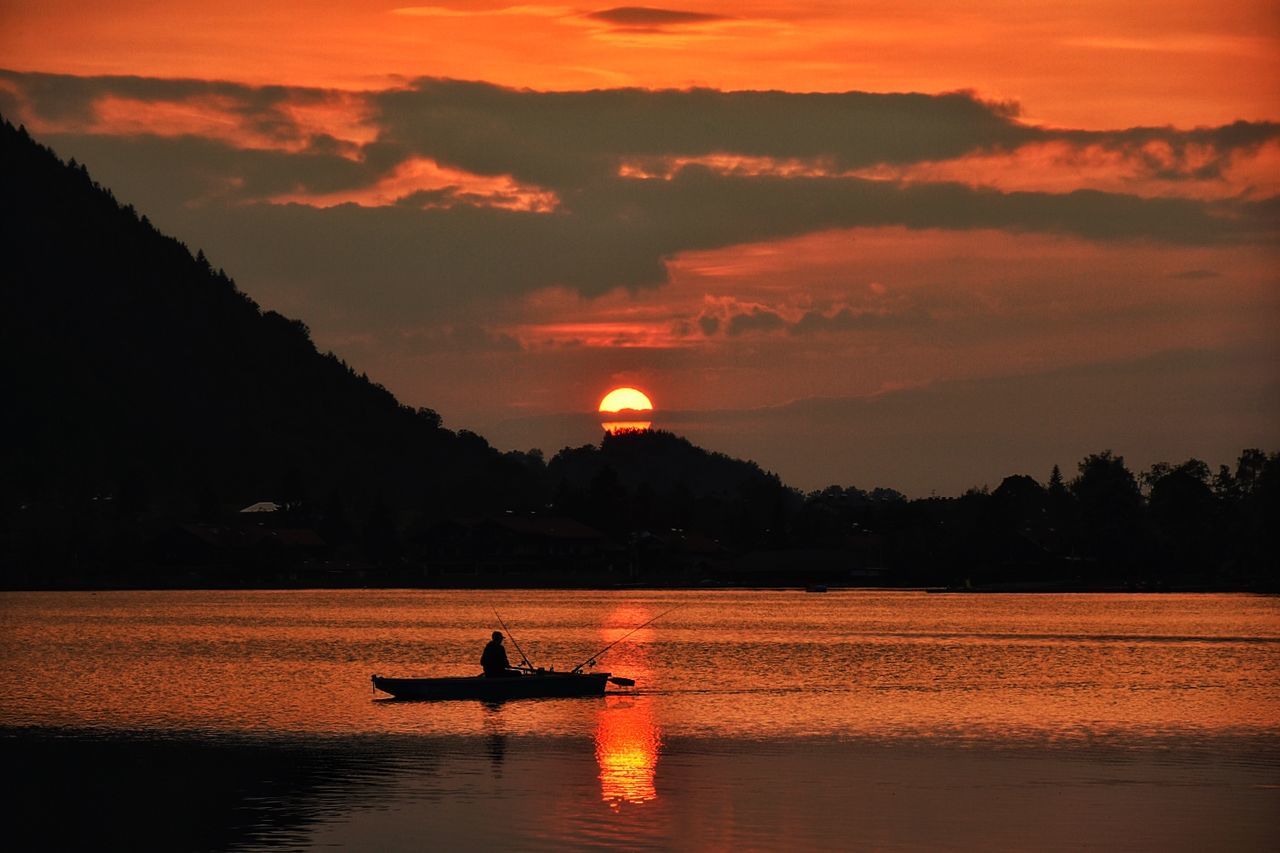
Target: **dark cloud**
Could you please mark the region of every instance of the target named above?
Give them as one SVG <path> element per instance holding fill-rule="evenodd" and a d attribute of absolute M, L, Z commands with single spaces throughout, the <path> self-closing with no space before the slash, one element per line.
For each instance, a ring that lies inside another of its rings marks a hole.
<path fill-rule="evenodd" d="M 663 90 L 623 89 L 540 93 L 475 82 L 421 78 L 402 88 L 362 92 L 132 77 L 81 77 L 0 71 L 0 79 L 18 92 L 6 96 L 6 110 L 24 111 L 51 123 L 92 123 L 94 101 L 107 95 L 149 102 L 191 103 L 205 98 L 256 134 L 320 154 L 337 153 L 341 143 L 299 123 L 291 107 L 329 104 L 338 100 L 361 105 L 379 134 L 376 142 L 360 147 L 359 155 L 373 173 L 414 156 L 432 157 L 441 163 L 484 175 L 511 175 L 524 182 L 564 191 L 614 180 L 624 163 L 668 164 L 674 159 L 730 155 L 804 161 L 836 171 L 944 160 L 975 153 L 1010 150 L 1029 143 L 1058 140 L 1078 146 L 1096 145 L 1124 152 L 1152 176 L 1179 181 L 1217 178 L 1232 156 L 1280 138 L 1280 125 L 1273 122 L 1239 122 L 1215 128 L 1140 127 L 1106 132 L 1039 128 L 1020 123 L 1016 105 L 981 100 L 971 93 L 796 93 L 775 91 Z"/>
<path fill-rule="evenodd" d="M 754 307 L 748 311 L 731 315 L 726 325 L 726 334 L 732 337 L 754 332 L 765 332 L 774 331 L 785 327 L 786 323 L 781 316 L 771 310 Z"/>
<path fill-rule="evenodd" d="M 289 99 L 320 103 L 332 92 L 126 77 L 80 78 L 7 72 L 3 78 L 42 115 L 86 113 L 96 97 L 111 93 L 144 99 L 183 99 L 213 93 L 224 106 L 269 133 L 307 141 L 303 151 L 245 149 L 206 138 L 64 134 L 43 137 L 61 154 L 86 162 L 96 177 L 163 227 L 207 251 L 256 293 L 306 292 L 325 297 L 337 314 L 387 323 L 476 300 L 517 295 L 559 284 L 591 297 L 620 288 L 656 287 L 667 280 L 666 261 L 680 253 L 792 237 L 827 229 L 892 226 L 920 229 L 988 229 L 1068 235 L 1097 241 L 1146 240 L 1195 246 L 1273 240 L 1280 216 L 1277 200 L 1211 202 L 1081 190 L 1069 193 L 1007 192 L 946 183 L 905 183 L 844 177 L 729 174 L 690 164 L 665 179 L 620 178 L 618 166 L 634 157 L 698 156 L 725 153 L 819 160 L 841 167 L 949 157 L 1041 139 L 1047 132 L 1018 124 L 1013 110 L 960 92 L 946 95 L 621 90 L 541 93 L 456 81 L 423 80 L 406 89 L 363 94 L 379 132 L 377 141 L 359 147 L 359 157 L 344 156 L 339 142 L 285 121 Z M 555 212 L 539 213 L 493 208 L 512 198 L 475 195 L 462 186 L 405 192 L 399 203 L 377 208 L 263 204 L 270 197 L 340 193 L 370 187 L 412 157 L 429 157 L 477 174 L 507 174 L 557 193 Z M 1136 129 L 1109 134 L 1053 131 L 1083 141 L 1140 146 L 1176 139 L 1229 148 L 1255 146 L 1276 135 L 1276 125 L 1239 123 L 1211 130 Z M 796 335 L 922 319 L 846 313 L 808 315 L 793 326 Z M 724 318 L 711 333 L 741 334 L 783 320 Z"/>
<path fill-rule="evenodd" d="M 897 313 L 885 312 L 856 312 L 846 307 L 829 314 L 816 311 L 808 311 L 797 321 L 788 326 L 788 331 L 793 334 L 800 335 L 819 333 L 835 333 L 857 331 L 878 331 L 898 329 L 928 324 L 933 321 L 926 312 L 917 310 Z"/>
<path fill-rule="evenodd" d="M 635 6 L 618 7 L 587 13 L 584 17 L 628 28 L 643 27 L 657 27 L 704 23 L 725 20 L 725 16 L 695 12 Z"/>
<path fill-rule="evenodd" d="M 518 295 L 551 286 L 566 286 L 590 297 L 618 288 L 651 288 L 667 281 L 666 260 L 682 252 L 796 236 L 823 229 L 892 226 L 920 229 L 994 229 L 1071 235 L 1102 241 L 1137 239 L 1196 245 L 1231 243 L 1275 232 L 1274 205 L 1140 197 L 1085 191 L 1066 194 L 997 192 L 950 184 L 910 184 L 854 179 L 725 176 L 706 169 L 685 169 L 670 180 L 617 180 L 566 193 L 557 212 L 543 214 L 456 203 L 458 193 L 448 190 L 409 197 L 405 205 L 369 208 L 349 204 L 330 208 L 252 203 L 246 200 L 297 190 L 327 191 L 361 185 L 370 178 L 370 165 L 330 156 L 239 150 L 207 140 L 62 136 L 53 141 L 58 153 L 88 162 L 95 177 L 150 215 L 157 225 L 205 249 L 218 265 L 237 272 L 253 293 L 306 292 L 361 322 L 394 323 L 479 299 Z M 808 321 L 796 331 L 876 321 L 847 315 Z"/>
<path fill-rule="evenodd" d="M 534 92 L 446 80 L 418 80 L 411 88 L 372 94 L 383 141 L 403 146 L 480 174 L 512 174 L 521 180 L 557 188 L 572 188 L 615 177 L 623 162 L 643 157 L 696 157 L 724 153 L 766 157 L 820 159 L 837 169 L 950 158 L 983 148 L 1012 146 L 1033 139 L 1038 132 L 1018 123 L 1010 106 L 981 101 L 966 92 L 939 95 L 847 93 L 726 92 L 706 89 L 678 90 L 615 89 L 580 92 Z"/>
<path fill-rule="evenodd" d="M 323 194 L 369 186 L 386 173 L 379 163 L 353 160 L 333 154 L 238 148 L 227 143 L 198 137 L 116 136 L 55 133 L 38 136 L 63 156 L 73 156 L 90 166 L 95 177 L 142 208 L 164 209 L 204 202 L 214 196 L 226 204 L 240 204 L 287 193 Z"/>
<path fill-rule="evenodd" d="M 1280 123 L 1237 121 L 1228 125 L 1181 130 L 1170 127 L 1139 127 L 1113 131 L 1082 131 L 1060 130 L 1048 132 L 1049 136 L 1078 145 L 1100 145 L 1107 149 L 1121 152 L 1142 166 L 1146 177 L 1170 181 L 1213 180 L 1223 177 L 1224 170 L 1237 154 L 1255 152 L 1264 144 L 1280 139 Z"/>
<path fill-rule="evenodd" d="M 1216 271 L 1204 269 L 1191 269 L 1172 274 L 1168 277 L 1183 280 L 1203 280 L 1217 278 L 1222 275 Z"/>
<path fill-rule="evenodd" d="M 474 83 L 424 78 L 405 89 L 372 94 L 385 142 L 427 153 L 453 165 L 484 174 L 513 174 L 522 180 L 557 188 L 572 188 L 615 177 L 622 163 L 662 164 L 673 158 L 696 158 L 724 154 L 815 162 L 837 172 L 885 164 L 900 165 L 1013 149 L 1028 143 L 1058 141 L 1119 151 L 1144 166 L 1148 176 L 1180 181 L 1218 178 L 1232 157 L 1280 138 L 1280 123 L 1239 121 L 1222 127 L 1184 131 L 1169 127 L 1097 131 L 1036 128 L 1019 122 L 1017 105 L 984 101 L 967 92 L 928 95 L 911 93 L 796 93 L 772 91 L 664 90 L 621 89 L 580 92 L 534 92 Z"/>
<path fill-rule="evenodd" d="M 106 95 L 149 103 L 181 103 L 199 100 L 216 101 L 218 108 L 238 118 L 245 129 L 282 142 L 302 140 L 306 136 L 288 108 L 325 103 L 339 94 L 329 90 L 302 87 L 254 86 L 222 81 L 156 78 L 132 76 L 96 76 L 90 77 L 0 70 L 0 79 L 19 88 L 23 105 L 37 117 L 51 123 L 92 123 L 96 116 L 94 104 Z"/>
<path fill-rule="evenodd" d="M 1047 140 L 1124 149 L 1151 158 L 1152 166 L 1185 177 L 1197 177 L 1206 149 L 1222 153 L 1253 149 L 1280 136 L 1280 123 L 1240 121 L 1211 128 L 1140 127 L 1109 131 L 1038 128 L 1019 123 L 1017 105 L 984 101 L 969 93 L 805 93 L 754 91 L 616 89 L 569 92 L 534 92 L 482 83 L 426 78 L 389 91 L 345 92 L 306 87 L 255 86 L 219 81 L 112 76 L 85 77 L 0 70 L 0 79 L 20 94 L 5 96 L 10 111 L 22 103 L 30 113 L 48 121 L 93 121 L 96 100 L 107 95 L 147 102 L 189 102 L 209 98 L 255 132 L 287 141 L 306 137 L 289 108 L 352 99 L 367 105 L 382 133 L 378 143 L 400 153 L 430 155 L 484 174 L 513 173 L 530 180 L 567 185 L 580 183 L 601 168 L 631 158 L 697 156 L 721 153 L 824 161 L 838 169 L 933 160 Z M 624 7 L 643 15 L 691 15 L 695 13 Z"/>
<path fill-rule="evenodd" d="M 706 311 L 696 319 L 704 336 L 711 337 L 722 329 L 730 337 L 781 332 L 796 336 L 819 334 L 893 330 L 930 324 L 933 320 L 925 310 L 916 308 L 899 311 L 856 311 L 847 307 L 828 312 L 815 310 L 805 311 L 798 320 L 790 321 L 777 311 L 759 306 L 744 308 L 732 308 L 722 315 Z"/>
<path fill-rule="evenodd" d="M 671 180 L 625 181 L 565 197 L 565 207 L 582 218 L 623 227 L 631 239 L 648 242 L 664 258 L 681 250 L 702 249 L 808 233 L 821 229 L 897 225 L 918 229 L 991 229 L 1066 234 L 1097 240 L 1145 239 L 1184 244 L 1212 244 L 1261 237 L 1276 229 L 1275 211 L 1268 205 L 1230 202 L 1214 204 L 1179 198 L 1148 198 L 1088 190 L 1060 194 L 1037 192 L 1003 192 L 954 184 L 907 184 L 851 178 L 842 179 L 726 176 L 701 168 L 684 170 Z"/>

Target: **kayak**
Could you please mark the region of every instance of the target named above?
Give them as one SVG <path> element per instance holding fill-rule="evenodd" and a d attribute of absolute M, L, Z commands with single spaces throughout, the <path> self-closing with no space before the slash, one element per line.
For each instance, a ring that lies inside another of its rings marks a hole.
<path fill-rule="evenodd" d="M 463 700 L 501 701 L 530 698 L 603 696 L 610 674 L 606 672 L 579 673 L 567 672 L 534 672 L 517 676 L 494 678 L 484 676 L 424 678 L 388 678 L 373 674 L 372 683 L 375 688 L 398 699 Z"/>

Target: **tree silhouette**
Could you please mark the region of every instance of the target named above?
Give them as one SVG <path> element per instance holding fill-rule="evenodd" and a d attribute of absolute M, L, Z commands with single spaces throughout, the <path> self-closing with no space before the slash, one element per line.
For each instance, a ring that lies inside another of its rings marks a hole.
<path fill-rule="evenodd" d="M 1214 534 L 1218 528 L 1219 502 L 1208 484 L 1209 468 L 1203 461 L 1192 459 L 1178 466 L 1154 465 L 1146 478 L 1150 484 L 1149 508 L 1158 540 L 1160 559 L 1168 565 L 1184 572 L 1199 566 L 1212 565 L 1219 545 Z"/>
<path fill-rule="evenodd" d="M 1099 454 L 1088 455 L 1079 465 L 1079 475 L 1072 483 L 1071 490 L 1078 503 L 1080 515 L 1080 541 L 1083 552 L 1107 568 L 1127 570 L 1138 555 L 1139 532 L 1142 521 L 1142 498 L 1135 476 L 1125 467 L 1123 457 L 1115 455 L 1108 449 Z"/>

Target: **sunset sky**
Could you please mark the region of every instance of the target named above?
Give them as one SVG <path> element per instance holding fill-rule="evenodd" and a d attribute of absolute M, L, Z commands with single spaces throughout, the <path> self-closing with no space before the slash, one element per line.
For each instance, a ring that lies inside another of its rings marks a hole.
<path fill-rule="evenodd" d="M 1082 455 L 1111 447 L 1135 468 L 1197 456 L 1216 466 L 1250 445 L 1280 451 L 1280 8 L 1273 2 L 686 2 L 660 8 L 459 2 L 412 6 L 366 0 L 117 0 L 104 4 L 0 0 L 0 112 L 91 172 L 160 227 L 204 252 L 260 304 L 307 322 L 315 339 L 411 405 L 437 408 L 448 427 L 477 430 L 501 448 L 555 450 L 600 439 L 596 405 L 609 388 L 634 385 L 654 399 L 654 425 L 759 463 L 804 490 L 834 483 L 948 495 L 1019 472 L 1044 480 L 1055 461 L 1070 473 Z"/>

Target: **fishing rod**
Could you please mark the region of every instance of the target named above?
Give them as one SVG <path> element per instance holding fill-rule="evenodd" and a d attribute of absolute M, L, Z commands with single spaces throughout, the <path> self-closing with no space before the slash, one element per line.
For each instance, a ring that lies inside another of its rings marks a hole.
<path fill-rule="evenodd" d="M 525 668 L 533 671 L 534 668 L 508 627 L 496 610 L 492 609 L 494 614 L 505 631 L 508 637 L 510 637 L 517 651 L 521 656 L 522 662 Z"/>
<path fill-rule="evenodd" d="M 679 608 L 680 604 L 653 617 L 625 634 L 588 658 L 573 668 L 570 672 L 579 673 L 583 667 L 589 664 L 594 665 L 597 659 L 610 649 L 630 636 L 660 618 Z"/>

